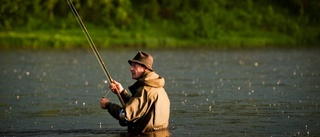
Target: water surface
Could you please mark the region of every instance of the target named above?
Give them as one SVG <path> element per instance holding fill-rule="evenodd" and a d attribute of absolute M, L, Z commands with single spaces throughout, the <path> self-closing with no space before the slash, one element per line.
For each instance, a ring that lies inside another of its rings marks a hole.
<path fill-rule="evenodd" d="M 166 87 L 171 103 L 170 132 L 172 136 L 304 136 L 320 136 L 320 89 L 320 50 L 291 50 L 269 49 L 267 50 L 200 51 L 149 51 L 154 57 L 154 70 L 166 79 Z M 0 73 L 1 80 L 0 85 L 0 127 L 1 135 L 8 136 L 37 136 L 41 135 L 46 136 L 85 135 L 118 136 L 126 135 L 126 128 L 119 126 L 117 121 L 112 118 L 105 110 L 100 109 L 99 102 L 100 98 L 108 92 L 108 84 L 105 76 L 91 51 L 75 50 L 77 51 L 0 51 L 1 62 Z M 103 58 L 113 78 L 121 83 L 126 87 L 135 82 L 130 79 L 129 65 L 126 61 L 135 55 L 137 51 L 100 51 Z M 113 102 L 119 103 L 115 94 L 108 94 L 108 98 Z"/>

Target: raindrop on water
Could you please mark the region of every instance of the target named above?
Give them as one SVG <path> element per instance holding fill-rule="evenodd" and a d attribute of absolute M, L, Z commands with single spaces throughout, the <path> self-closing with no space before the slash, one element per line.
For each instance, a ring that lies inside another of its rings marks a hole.
<path fill-rule="evenodd" d="M 75 58 L 73 61 L 73 64 L 77 64 L 78 62 Z"/>
<path fill-rule="evenodd" d="M 307 130 L 307 125 L 305 125 L 305 129 Z"/>
<path fill-rule="evenodd" d="M 277 71 L 277 68 L 273 68 L 273 71 Z"/>
<path fill-rule="evenodd" d="M 240 65 L 244 65 L 244 61 L 240 60 L 239 59 L 239 63 Z"/>
<path fill-rule="evenodd" d="M 278 80 L 277 83 L 277 85 L 280 85 L 281 80 Z"/>

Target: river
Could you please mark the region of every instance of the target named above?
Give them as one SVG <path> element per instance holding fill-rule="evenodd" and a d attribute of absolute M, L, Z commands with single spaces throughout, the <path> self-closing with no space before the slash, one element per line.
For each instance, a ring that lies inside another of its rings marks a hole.
<path fill-rule="evenodd" d="M 171 50 L 149 51 L 154 57 L 154 70 L 166 79 L 166 90 L 171 101 L 170 132 L 171 136 L 195 136 L 199 137 L 206 136 L 320 136 L 320 51 L 308 49 L 257 49 L 253 50 Z M 0 86 L 0 131 L 2 136 L 109 136 L 113 137 L 126 136 L 126 128 L 119 126 L 118 122 L 111 117 L 106 110 L 102 110 L 99 105 L 100 98 L 108 92 L 108 82 L 92 52 L 88 50 L 58 51 L 15 50 L 13 51 L 0 51 L 0 57 L 1 61 L 0 72 L 1 81 Z M 133 83 L 129 69 L 128 59 L 132 59 L 138 51 L 101 51 L 100 53 L 113 78 L 127 87 Z M 119 103 L 116 95 L 108 93 L 107 97 L 113 102 Z"/>

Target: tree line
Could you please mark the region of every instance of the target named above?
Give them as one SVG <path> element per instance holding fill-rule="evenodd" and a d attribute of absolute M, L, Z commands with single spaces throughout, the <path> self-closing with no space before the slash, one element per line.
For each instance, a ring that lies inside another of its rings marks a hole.
<path fill-rule="evenodd" d="M 278 32 L 285 33 L 289 35 L 301 35 L 301 32 L 305 27 L 318 26 L 320 17 L 320 12 L 317 11 L 320 9 L 320 0 L 243 0 L 239 1 L 231 0 L 72 0 L 77 9 L 82 19 L 86 22 L 96 26 L 108 28 L 112 27 L 123 30 L 147 29 L 151 26 L 154 27 L 167 28 L 166 32 L 184 38 L 214 38 L 219 37 L 219 34 L 226 33 L 231 33 L 241 31 L 249 31 L 260 30 L 270 32 Z M 8 31 L 16 29 L 25 29 L 29 30 L 38 29 L 65 29 L 78 27 L 70 9 L 66 1 L 62 0 L 1 0 L 0 3 L 0 30 L 4 30 Z M 312 33 L 319 35 L 317 31 Z"/>

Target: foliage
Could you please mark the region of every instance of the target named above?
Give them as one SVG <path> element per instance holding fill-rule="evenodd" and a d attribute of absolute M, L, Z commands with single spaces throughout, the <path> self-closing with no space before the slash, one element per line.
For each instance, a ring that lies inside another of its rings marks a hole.
<path fill-rule="evenodd" d="M 86 25 L 93 31 L 95 31 L 98 42 L 102 47 L 110 47 L 110 45 L 139 46 L 151 47 L 164 46 L 170 47 L 187 45 L 230 46 L 244 46 L 249 45 L 258 46 L 281 45 L 317 45 L 320 37 L 319 26 L 320 12 L 318 12 L 320 5 L 319 0 L 293 0 L 289 1 L 267 0 L 247 0 L 243 1 L 223 0 L 73 0 L 74 3 Z M 80 38 L 84 36 L 80 33 L 73 34 L 79 27 L 66 2 L 62 0 L 2 0 L 0 3 L 0 37 L 2 46 L 18 45 L 23 44 L 36 45 L 41 46 L 37 43 L 48 45 L 70 44 L 79 45 L 87 44 Z M 52 37 L 52 35 L 63 35 L 63 30 L 67 32 L 64 37 L 75 38 L 76 42 L 58 39 L 55 41 L 47 37 Z M 23 35 L 27 35 L 36 32 L 41 32 L 44 36 L 38 35 L 31 38 Z M 25 41 L 20 43 L 11 41 Z"/>

